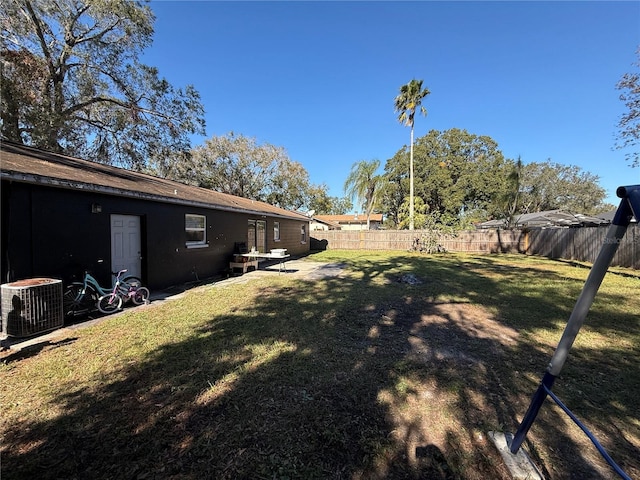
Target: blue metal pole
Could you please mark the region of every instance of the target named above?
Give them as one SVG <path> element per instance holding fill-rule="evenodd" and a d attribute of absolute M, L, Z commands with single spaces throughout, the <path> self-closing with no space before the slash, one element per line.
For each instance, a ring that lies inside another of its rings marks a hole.
<path fill-rule="evenodd" d="M 640 186 L 618 187 L 617 194 L 622 200 L 606 236 L 605 241 L 591 270 L 566 326 L 560 341 L 537 390 L 533 396 L 528 409 L 509 447 L 512 454 L 517 453 L 547 396 L 547 390 L 550 391 L 555 379 L 559 374 L 566 360 L 569 351 L 585 319 L 603 279 L 624 235 L 634 213 L 640 213 Z"/>
<path fill-rule="evenodd" d="M 528 409 L 520 425 L 509 446 L 512 454 L 516 454 L 520 448 L 541 407 L 547 396 L 547 389 L 551 389 L 556 377 L 547 371 L 544 375 L 540 384 L 533 396 Z"/>

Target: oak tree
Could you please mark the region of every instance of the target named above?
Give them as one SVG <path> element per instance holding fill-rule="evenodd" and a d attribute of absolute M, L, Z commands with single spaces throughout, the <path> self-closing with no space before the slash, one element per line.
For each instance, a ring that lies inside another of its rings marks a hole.
<path fill-rule="evenodd" d="M 222 136 L 213 136 L 191 151 L 191 158 L 182 159 L 181 168 L 167 171 L 167 176 L 172 179 L 234 195 L 267 202 L 285 209 L 296 210 L 308 205 L 310 184 L 308 172 L 301 164 L 290 159 L 285 149 L 265 142 L 260 144 L 255 138 L 232 132 Z"/>
<path fill-rule="evenodd" d="M 519 205 L 519 213 L 529 213 L 549 210 L 562 209 L 573 213 L 594 214 L 603 211 L 603 202 L 606 196 L 606 192 L 599 184 L 599 177 L 574 165 L 564 165 L 548 160 L 544 162 L 533 162 L 523 166 L 520 178 Z"/>
<path fill-rule="evenodd" d="M 319 185 L 311 185 L 309 188 L 309 201 L 308 206 L 309 210 L 313 210 L 316 215 L 344 215 L 354 207 L 350 199 L 346 197 L 335 197 L 328 194 L 329 187 L 324 183 Z"/>
<path fill-rule="evenodd" d="M 431 130 L 427 135 L 416 139 L 414 148 L 415 164 L 415 196 L 421 198 L 430 214 L 437 214 L 438 221 L 444 221 L 451 224 L 464 221 L 481 220 L 494 213 L 497 207 L 495 200 L 504 190 L 505 178 L 505 168 L 508 164 L 495 141 L 489 137 L 470 134 L 466 130 L 454 129 L 443 131 Z M 402 206 L 409 193 L 406 173 L 410 155 L 405 146 L 388 160 L 385 166 L 385 178 L 387 182 L 384 189 L 383 200 L 385 214 L 395 221 L 396 226 L 405 225 Z"/>
<path fill-rule="evenodd" d="M 49 150 L 141 170 L 175 152 L 189 150 L 191 133 L 204 134 L 203 108 L 198 93 L 193 86 L 175 88 L 165 79 L 160 77 L 157 68 L 140 63 L 140 55 L 152 42 L 154 16 L 147 2 L 128 0 L 5 0 L 0 4 L 1 104 L 1 131 L 4 138 Z"/>

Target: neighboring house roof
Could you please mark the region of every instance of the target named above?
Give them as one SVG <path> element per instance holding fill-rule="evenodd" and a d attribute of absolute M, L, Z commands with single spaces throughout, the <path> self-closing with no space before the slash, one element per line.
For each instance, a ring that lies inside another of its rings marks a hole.
<path fill-rule="evenodd" d="M 0 164 L 1 178 L 15 181 L 52 186 L 63 188 L 109 194 L 132 198 L 143 199 L 176 204 L 189 205 L 255 214 L 268 214 L 272 216 L 309 221 L 305 215 L 280 208 L 267 203 L 218 192 L 112 166 L 48 152 L 2 140 L 0 147 Z"/>
<path fill-rule="evenodd" d="M 617 209 L 601 213 L 595 216 L 599 218 L 607 221 L 610 222 L 613 220 L 615 215 L 617 211 Z"/>
<path fill-rule="evenodd" d="M 339 223 L 327 220 L 322 219 L 317 216 L 313 216 L 311 220 L 312 220 L 312 222 L 318 223 L 326 225 L 332 229 L 339 229 L 342 227 Z"/>
<path fill-rule="evenodd" d="M 616 210 L 613 210 L 595 215 L 599 218 L 605 220 L 610 224 L 613 220 L 617 212 L 617 208 Z M 631 223 L 637 223 L 637 220 L 634 216 L 631 220 Z"/>
<path fill-rule="evenodd" d="M 588 216 L 581 214 L 574 214 L 560 210 L 545 211 L 518 215 L 514 217 L 513 226 L 520 228 L 562 227 L 577 226 L 590 226 L 605 225 L 611 222 L 602 218 Z M 500 228 L 506 226 L 506 219 L 486 221 L 478 225 L 478 228 Z"/>
<path fill-rule="evenodd" d="M 325 222 L 332 222 L 340 224 L 366 224 L 367 220 L 366 214 L 349 214 L 347 215 L 315 215 L 314 218 Z M 370 222 L 382 222 L 383 214 L 370 214 Z"/>

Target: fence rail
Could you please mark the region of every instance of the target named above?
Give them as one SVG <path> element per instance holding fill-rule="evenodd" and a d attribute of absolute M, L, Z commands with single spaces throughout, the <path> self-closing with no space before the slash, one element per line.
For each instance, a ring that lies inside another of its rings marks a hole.
<path fill-rule="evenodd" d="M 606 238 L 607 227 L 539 229 L 529 231 L 483 230 L 459 232 L 456 236 L 440 236 L 437 243 L 447 251 L 474 253 L 518 253 L 545 256 L 550 258 L 594 262 Z M 421 239 L 434 236 L 431 232 L 419 230 L 368 230 L 354 231 L 332 230 L 330 231 L 311 231 L 312 249 L 383 250 L 411 250 Z M 631 223 L 620 245 L 611 265 L 640 269 L 640 225 Z"/>

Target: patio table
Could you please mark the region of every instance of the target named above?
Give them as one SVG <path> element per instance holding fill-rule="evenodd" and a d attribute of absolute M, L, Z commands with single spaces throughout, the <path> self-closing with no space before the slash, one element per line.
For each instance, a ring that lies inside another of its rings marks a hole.
<path fill-rule="evenodd" d="M 283 271 L 287 273 L 286 267 L 285 260 L 291 256 L 288 254 L 284 254 L 264 253 L 255 251 L 257 252 L 250 252 L 241 255 L 250 259 L 254 259 L 257 263 L 258 258 L 275 259 L 279 260 L 279 273 Z"/>

